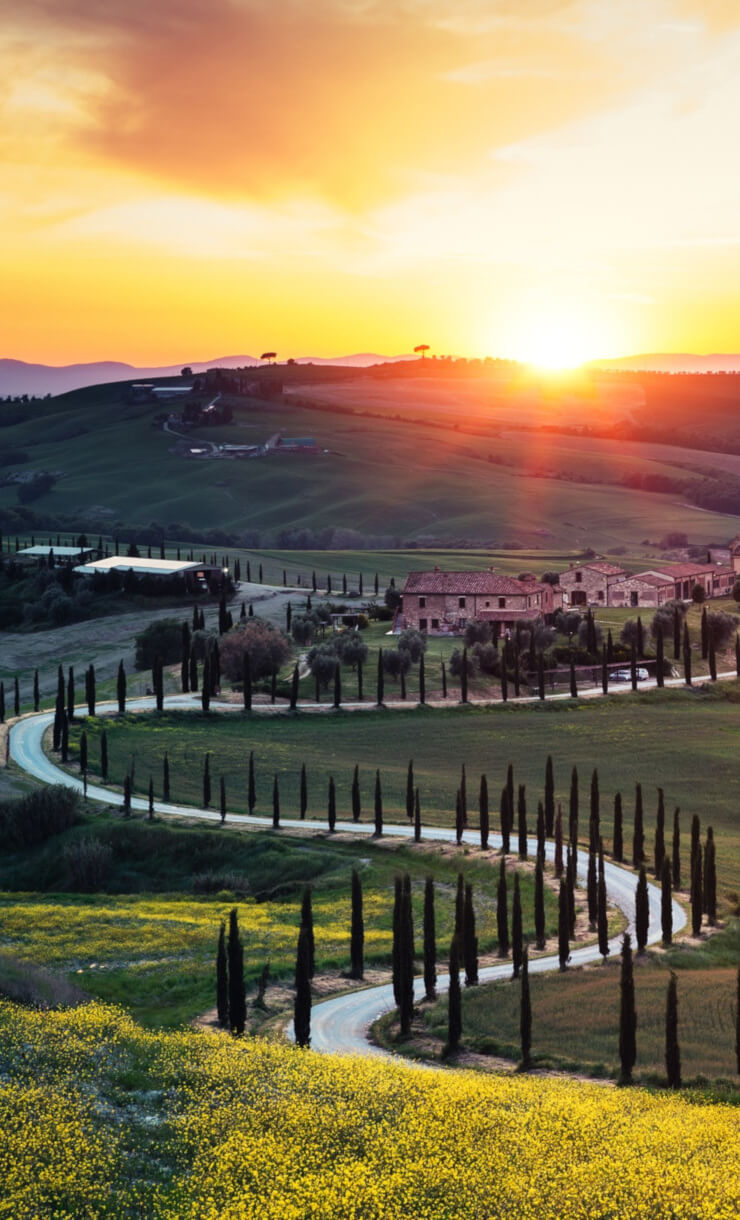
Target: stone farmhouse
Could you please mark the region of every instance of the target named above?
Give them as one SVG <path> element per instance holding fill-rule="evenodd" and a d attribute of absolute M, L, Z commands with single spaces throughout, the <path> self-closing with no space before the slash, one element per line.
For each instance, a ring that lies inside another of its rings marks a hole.
<path fill-rule="evenodd" d="M 396 627 L 411 627 L 430 634 L 450 634 L 464 631 L 469 621 L 483 621 L 498 625 L 498 630 L 512 629 L 517 621 L 551 615 L 563 602 L 558 587 L 532 579 L 520 580 L 497 574 L 491 569 L 484 571 L 448 572 L 435 567 L 434 571 L 409 573 L 402 591 L 402 610 L 396 622 Z"/>
<path fill-rule="evenodd" d="M 609 588 L 628 575 L 624 568 L 607 562 L 594 561 L 576 566 L 571 565 L 568 570 L 560 575 L 560 587 L 563 592 L 564 603 L 571 606 L 609 605 Z"/>

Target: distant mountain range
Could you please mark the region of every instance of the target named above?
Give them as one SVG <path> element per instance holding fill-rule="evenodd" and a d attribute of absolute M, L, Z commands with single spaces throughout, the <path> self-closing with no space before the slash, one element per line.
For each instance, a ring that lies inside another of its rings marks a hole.
<path fill-rule="evenodd" d="M 243 354 L 216 358 L 206 361 L 185 360 L 175 365 L 151 367 L 137 367 L 124 362 L 106 361 L 58 366 L 28 363 L 14 359 L 0 358 L 0 396 L 60 394 L 87 386 L 125 380 L 179 376 L 183 367 L 189 367 L 196 373 L 216 366 L 234 368 L 261 364 L 260 358 Z M 388 356 L 371 353 L 359 353 L 346 356 L 333 358 L 305 357 L 296 359 L 296 363 L 320 365 L 341 365 L 361 368 L 384 362 L 394 362 L 414 358 L 408 355 Z"/>
<path fill-rule="evenodd" d="M 589 361 L 588 367 L 610 370 L 641 371 L 649 371 L 671 373 L 699 373 L 740 372 L 740 354 L 718 354 L 698 355 L 687 353 L 651 353 L 606 360 Z"/>

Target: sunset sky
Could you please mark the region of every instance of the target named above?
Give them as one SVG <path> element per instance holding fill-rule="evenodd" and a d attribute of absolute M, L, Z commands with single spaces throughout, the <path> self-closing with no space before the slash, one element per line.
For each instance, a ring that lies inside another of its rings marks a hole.
<path fill-rule="evenodd" d="M 740 4 L 735 0 L 231 0 L 6 0 L 0 43 L 0 213 L 2 220 L 0 355 L 56 363 L 115 357 L 146 365 L 273 349 L 283 357 L 371 351 L 399 353 L 425 341 L 435 351 L 558 362 L 647 351 L 740 351 L 740 280 Z"/>

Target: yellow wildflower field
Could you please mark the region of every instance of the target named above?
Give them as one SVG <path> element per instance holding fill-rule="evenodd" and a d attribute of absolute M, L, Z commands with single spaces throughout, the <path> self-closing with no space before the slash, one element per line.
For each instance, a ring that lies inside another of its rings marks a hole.
<path fill-rule="evenodd" d="M 65 1012 L 36 1013 L 0 1002 L 0 1181 L 0 1215 L 71 1217 L 141 1216 L 161 1220 L 301 1220 L 313 1216 L 336 1220 L 454 1220 L 657 1217 L 679 1220 L 733 1220 L 740 1211 L 740 1113 L 730 1105 L 694 1103 L 686 1097 L 532 1077 L 486 1076 L 412 1068 L 380 1061 L 322 1056 L 262 1040 L 235 1042 L 227 1037 L 190 1030 L 175 1033 L 145 1031 L 121 1010 L 96 1004 Z"/>

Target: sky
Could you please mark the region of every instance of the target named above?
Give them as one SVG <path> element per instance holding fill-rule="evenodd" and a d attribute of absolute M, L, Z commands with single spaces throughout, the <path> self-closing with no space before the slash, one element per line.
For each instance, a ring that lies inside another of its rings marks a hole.
<path fill-rule="evenodd" d="M 736 154 L 740 105 L 740 3 L 731 0 L 5 0 L 0 35 L 0 356 L 52 363 L 118 358 L 145 365 L 276 350 L 281 358 L 372 351 L 393 354 L 425 342 L 433 352 L 514 358 L 553 365 L 646 351 L 740 352 L 740 163 Z"/>

